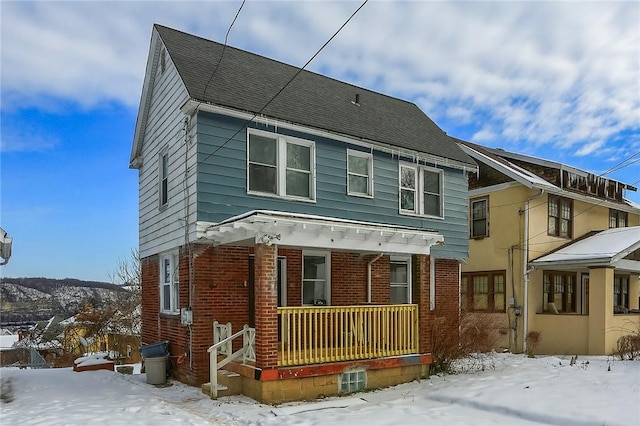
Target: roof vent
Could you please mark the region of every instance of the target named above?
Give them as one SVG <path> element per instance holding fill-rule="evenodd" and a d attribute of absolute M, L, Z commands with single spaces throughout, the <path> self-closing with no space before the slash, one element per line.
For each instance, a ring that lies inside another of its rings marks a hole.
<path fill-rule="evenodd" d="M 351 101 L 352 104 L 356 106 L 360 106 L 360 97 L 359 93 L 356 93 L 355 96 L 355 101 Z"/>

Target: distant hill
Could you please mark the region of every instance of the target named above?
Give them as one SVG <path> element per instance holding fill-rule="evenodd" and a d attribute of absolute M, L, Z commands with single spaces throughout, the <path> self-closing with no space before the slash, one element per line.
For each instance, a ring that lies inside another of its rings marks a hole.
<path fill-rule="evenodd" d="M 4 326 L 29 323 L 50 318 L 55 315 L 60 315 L 66 318 L 74 315 L 81 311 L 85 304 L 90 304 L 95 307 L 105 306 L 114 300 L 116 294 L 127 290 L 119 286 L 105 282 L 85 281 L 69 278 L 61 279 L 39 278 L 4 278 L 0 278 L 0 325 Z"/>

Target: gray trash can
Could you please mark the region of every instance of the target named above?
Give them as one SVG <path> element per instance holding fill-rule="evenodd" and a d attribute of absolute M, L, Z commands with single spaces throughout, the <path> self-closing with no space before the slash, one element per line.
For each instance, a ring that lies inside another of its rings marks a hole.
<path fill-rule="evenodd" d="M 166 366 L 169 355 L 168 354 L 164 356 L 152 357 L 144 359 L 146 375 L 146 380 L 147 384 L 159 385 L 166 383 Z"/>

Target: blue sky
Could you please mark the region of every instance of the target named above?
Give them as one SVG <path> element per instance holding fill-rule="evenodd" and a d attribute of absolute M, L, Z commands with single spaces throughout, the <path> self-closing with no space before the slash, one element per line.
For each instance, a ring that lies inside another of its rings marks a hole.
<path fill-rule="evenodd" d="M 482 144 L 555 160 L 599 174 L 640 151 L 640 2 L 471 2 L 449 1 L 393 2 L 371 1 L 307 68 L 341 80 L 414 102 L 448 134 Z M 0 3 L 1 69 L 0 224 L 14 240 L 13 257 L 0 273 L 8 277 L 35 276 L 110 281 L 110 274 L 137 244 L 137 172 L 127 168 L 153 22 L 222 42 L 241 1 L 170 2 L 141 1 L 111 2 L 4 1 Z M 326 2 L 248 1 L 229 34 L 228 44 L 301 67 L 361 3 L 352 1 Z M 640 161 L 607 176 L 640 187 Z M 640 193 L 626 192 L 629 199 L 640 204 Z"/>

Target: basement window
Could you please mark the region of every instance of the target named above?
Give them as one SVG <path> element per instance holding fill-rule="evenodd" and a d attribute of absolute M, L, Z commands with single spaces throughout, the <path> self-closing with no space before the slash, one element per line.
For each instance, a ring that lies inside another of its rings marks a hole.
<path fill-rule="evenodd" d="M 345 372 L 340 375 L 339 386 L 339 393 L 351 393 L 363 390 L 366 384 L 366 374 L 365 370 L 356 370 L 352 371 Z"/>

